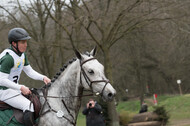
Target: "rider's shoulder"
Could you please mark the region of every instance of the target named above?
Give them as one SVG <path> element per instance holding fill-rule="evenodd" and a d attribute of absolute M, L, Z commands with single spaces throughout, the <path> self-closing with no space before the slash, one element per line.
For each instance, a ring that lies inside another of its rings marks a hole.
<path fill-rule="evenodd" d="M 5 49 L 0 55 L 0 59 L 4 59 L 5 61 L 5 59 L 9 60 L 13 60 L 13 57 L 9 54 L 12 52 L 8 49 Z"/>
<path fill-rule="evenodd" d="M 14 60 L 12 56 L 7 52 L 1 59 L 3 60 L 12 61 Z"/>

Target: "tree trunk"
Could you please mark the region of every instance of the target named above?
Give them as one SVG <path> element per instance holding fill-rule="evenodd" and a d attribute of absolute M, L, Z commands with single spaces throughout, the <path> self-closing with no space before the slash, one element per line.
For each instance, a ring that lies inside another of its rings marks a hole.
<path fill-rule="evenodd" d="M 108 122 L 108 126 L 119 126 L 119 119 L 116 109 L 115 102 L 115 98 L 113 101 L 108 103 L 107 106 L 108 110 L 107 108 L 107 113 L 108 117 L 107 117 L 109 121 Z M 108 77 L 111 84 L 113 84 L 112 76 L 112 72 L 111 67 L 112 69 L 109 55 L 109 49 L 105 49 L 103 53 L 104 53 L 104 59 L 105 73 L 107 77 Z"/>
<path fill-rule="evenodd" d="M 108 103 L 108 114 L 110 121 L 109 123 L 108 121 L 109 126 L 119 126 L 119 120 L 118 115 L 116 109 L 115 102 L 115 98 L 113 101 Z"/>

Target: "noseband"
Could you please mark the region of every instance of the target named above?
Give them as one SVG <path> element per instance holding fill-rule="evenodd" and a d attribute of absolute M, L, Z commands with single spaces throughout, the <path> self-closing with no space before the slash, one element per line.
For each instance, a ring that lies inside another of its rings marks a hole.
<path fill-rule="evenodd" d="M 101 92 L 97 92 L 100 93 L 101 96 L 103 96 L 103 91 L 104 93 L 105 88 L 109 82 L 109 80 L 90 80 L 90 79 L 84 70 L 82 66 L 87 62 L 93 60 L 97 58 L 91 58 L 82 62 L 80 62 L 81 69 L 81 73 L 83 76 L 86 82 L 90 88 L 93 93 L 93 91 L 92 84 L 101 82 L 105 82 L 105 84 Z M 80 82 L 82 85 L 82 79 L 80 74 Z"/>

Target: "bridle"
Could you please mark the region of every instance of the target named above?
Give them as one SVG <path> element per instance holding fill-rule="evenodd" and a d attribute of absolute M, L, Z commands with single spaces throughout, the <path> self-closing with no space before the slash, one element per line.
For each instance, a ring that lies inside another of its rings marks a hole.
<path fill-rule="evenodd" d="M 67 117 L 62 114 L 59 113 L 61 113 L 60 111 L 62 110 L 57 111 L 53 109 L 52 108 L 48 101 L 47 102 L 47 98 L 62 98 L 62 100 L 61 100 L 68 113 L 73 120 L 74 120 L 74 116 L 71 113 L 66 105 L 65 100 L 64 102 L 64 98 L 69 98 L 67 97 L 62 97 L 52 96 L 48 96 L 48 90 L 51 85 L 51 83 L 47 85 L 46 85 L 40 89 L 42 92 L 43 94 L 44 95 L 39 97 L 43 97 L 45 100 L 44 104 L 43 104 L 40 112 L 39 115 L 42 116 L 49 112 L 55 112 L 59 118 L 58 114 L 59 116 L 60 114 L 60 117 L 64 118 L 68 121 L 73 125 L 76 126 L 76 121 L 73 121 L 71 120 Z M 104 93 L 105 88 L 109 82 L 109 80 L 92 80 L 94 81 L 90 80 L 90 79 L 86 73 L 82 66 L 87 62 L 92 61 L 90 60 L 94 60 L 97 58 L 91 58 L 82 62 L 80 61 L 81 72 L 80 73 L 80 82 L 82 85 L 82 76 L 83 76 L 86 82 L 90 88 L 92 92 L 93 93 L 93 89 L 92 84 L 101 82 L 105 82 L 105 84 L 101 92 L 97 92 L 102 96 L 103 96 L 103 91 Z M 73 96 L 69 96 L 72 97 L 78 97 L 91 96 L 94 94 L 91 94 L 89 95 Z M 46 104 L 49 108 L 48 110 L 42 113 L 43 110 Z"/>
<path fill-rule="evenodd" d="M 103 91 L 104 93 L 105 88 L 109 82 L 109 80 L 92 80 L 94 81 L 90 80 L 90 79 L 86 73 L 82 66 L 87 62 L 92 61 L 90 60 L 94 60 L 97 58 L 92 57 L 94 58 L 91 58 L 82 62 L 80 60 L 81 73 L 80 74 L 83 74 L 79 76 L 81 77 L 80 78 L 80 82 L 82 85 L 82 76 L 83 75 L 84 78 L 86 82 L 90 88 L 93 93 L 93 91 L 92 84 L 101 82 L 105 82 L 105 84 L 101 92 L 97 92 L 100 93 L 101 96 L 103 96 Z"/>

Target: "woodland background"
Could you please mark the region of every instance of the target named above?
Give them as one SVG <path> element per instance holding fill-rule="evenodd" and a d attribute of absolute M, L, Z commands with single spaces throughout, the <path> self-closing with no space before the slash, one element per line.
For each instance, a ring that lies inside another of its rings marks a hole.
<path fill-rule="evenodd" d="M 183 93 L 190 93 L 190 65 L 190 15 L 190 0 L 66 0 L 29 0 L 24 2 L 20 0 L 11 0 L 5 4 L 0 4 L 0 52 L 9 46 L 7 36 L 9 29 L 16 27 L 21 27 L 27 30 L 32 38 L 28 43 L 28 48 L 27 53 L 31 66 L 36 70 L 52 78 L 67 61 L 74 57 L 73 45 L 82 52 L 91 50 L 94 46 L 98 46 L 98 52 L 96 56 L 105 67 L 105 73 L 112 83 L 117 92 L 116 101 L 125 100 L 131 97 L 139 97 L 142 103 L 145 94 L 150 95 L 154 93 L 159 94 L 174 94 L 179 93 L 178 84 L 175 82 L 179 79 L 183 81 L 181 84 Z M 42 83 L 30 79 L 23 74 L 24 77 L 19 81 L 31 87 L 40 87 Z M 108 105 L 108 109 L 112 108 L 114 104 Z"/>

